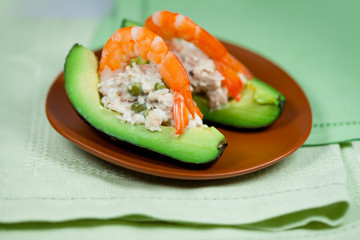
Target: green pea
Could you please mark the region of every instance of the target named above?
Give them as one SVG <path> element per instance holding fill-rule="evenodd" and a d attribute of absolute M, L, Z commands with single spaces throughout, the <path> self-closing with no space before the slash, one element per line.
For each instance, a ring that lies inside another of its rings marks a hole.
<path fill-rule="evenodd" d="M 157 92 L 157 90 L 165 89 L 166 88 L 164 84 L 162 83 L 157 82 L 158 83 L 155 83 L 154 88 Z"/>
<path fill-rule="evenodd" d="M 146 61 L 142 58 L 138 56 L 139 57 L 133 58 L 131 59 L 129 64 L 132 69 L 133 66 L 131 65 L 135 62 L 138 66 L 139 65 L 149 64 L 150 62 L 151 61 L 147 60 Z"/>
<path fill-rule="evenodd" d="M 142 91 L 141 84 L 142 83 L 136 82 L 132 83 L 130 83 L 127 88 L 128 93 L 132 95 L 132 96 L 136 96 L 140 95 Z"/>
<path fill-rule="evenodd" d="M 150 109 L 145 109 L 142 113 L 142 115 L 146 118 L 150 112 L 152 110 Z"/>
<path fill-rule="evenodd" d="M 131 106 L 131 110 L 135 112 L 135 113 L 139 113 L 145 110 L 146 109 L 146 105 L 144 104 L 140 104 L 136 102 L 137 103 L 133 103 Z"/>

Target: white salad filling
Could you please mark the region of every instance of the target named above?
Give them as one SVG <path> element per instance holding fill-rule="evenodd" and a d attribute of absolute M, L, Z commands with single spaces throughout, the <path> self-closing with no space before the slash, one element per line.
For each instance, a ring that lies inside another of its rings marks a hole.
<path fill-rule="evenodd" d="M 132 63 L 132 67 L 127 66 L 125 71 L 118 70 L 112 71 L 106 67 L 100 75 L 100 82 L 98 85 L 98 89 L 101 95 L 101 103 L 107 108 L 120 113 L 117 117 L 126 122 L 133 124 L 145 124 L 145 127 L 151 131 L 161 131 L 160 126 L 164 125 L 169 126 L 174 126 L 173 111 L 172 112 L 173 98 L 173 93 L 162 80 L 161 75 L 155 66 L 151 64 L 139 65 Z M 198 115 L 194 120 L 189 113 L 189 123 L 188 127 L 196 127 L 203 126 L 202 121 Z"/>
<path fill-rule="evenodd" d="M 168 42 L 170 50 L 179 58 L 188 73 L 193 93 L 204 93 L 208 97 L 210 106 L 211 109 L 215 109 L 228 102 L 228 91 L 226 87 L 222 84 L 223 77 L 220 72 L 216 69 L 214 61 L 193 44 L 184 40 L 180 39 L 173 39 Z"/>

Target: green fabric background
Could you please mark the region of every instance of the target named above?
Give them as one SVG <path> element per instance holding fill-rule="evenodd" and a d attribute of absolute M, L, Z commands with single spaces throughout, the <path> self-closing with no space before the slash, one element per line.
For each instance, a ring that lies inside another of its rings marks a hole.
<path fill-rule="evenodd" d="M 321 144 L 359 139 L 359 112 L 354 109 L 360 101 L 356 91 L 359 87 L 358 74 L 359 34 L 357 30 L 359 4 L 353 1 L 242 1 L 132 1 L 117 1 L 110 14 L 101 23 L 96 19 L 59 19 L 55 17 L 40 18 L 27 16 L 19 17 L 17 10 L 27 7 L 25 2 L 2 2 L 0 9 L 0 76 L 3 84 L 0 96 L 0 131 L 3 140 L 0 149 L 0 239 L 105 239 L 117 237 L 123 239 L 264 239 L 355 239 L 360 233 L 360 162 L 353 149 L 360 149 L 359 142 L 300 148 L 297 152 L 276 165 L 255 173 L 226 180 L 199 182 L 170 180 L 144 175 L 111 165 L 79 149 L 56 133 L 47 122 L 44 111 L 46 94 L 53 80 L 62 69 L 65 57 L 72 45 L 77 42 L 94 49 L 100 47 L 125 17 L 140 21 L 155 10 L 168 9 L 188 15 L 215 35 L 253 50 L 276 62 L 294 77 L 304 89 L 313 107 L 314 127 L 307 144 Z"/>

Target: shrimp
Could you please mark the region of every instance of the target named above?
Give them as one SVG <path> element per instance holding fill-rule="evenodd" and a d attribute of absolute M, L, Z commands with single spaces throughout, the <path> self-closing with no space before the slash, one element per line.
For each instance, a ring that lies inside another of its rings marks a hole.
<path fill-rule="evenodd" d="M 241 93 L 244 87 L 243 81 L 249 80 L 253 78 L 253 76 L 247 68 L 230 54 L 222 43 L 202 28 L 196 24 L 189 18 L 183 15 L 166 11 L 157 11 L 145 21 L 145 27 L 160 36 L 165 40 L 173 38 L 181 38 L 194 44 L 213 60 L 217 69 L 221 73 L 224 78 L 223 82 L 228 89 L 231 95 L 238 101 L 241 97 Z"/>
<path fill-rule="evenodd" d="M 173 111 L 175 126 L 175 134 L 178 135 L 182 134 L 184 130 L 189 123 L 189 111 L 195 120 L 195 113 L 202 119 L 202 115 L 195 102 L 193 101 L 190 89 L 190 82 L 186 71 L 180 61 L 169 49 L 167 45 L 162 38 L 158 36 L 149 30 L 141 27 L 128 27 L 126 28 L 122 28 L 116 31 L 107 42 L 104 47 L 102 52 L 99 69 L 100 74 L 106 67 L 113 71 L 119 69 L 124 70 L 132 58 L 139 56 L 145 60 L 148 60 L 157 67 L 165 82 L 174 93 Z"/>

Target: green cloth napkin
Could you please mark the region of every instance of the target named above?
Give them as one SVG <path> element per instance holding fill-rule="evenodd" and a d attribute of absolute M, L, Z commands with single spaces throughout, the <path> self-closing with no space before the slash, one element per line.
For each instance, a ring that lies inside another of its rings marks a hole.
<path fill-rule="evenodd" d="M 75 41 L 95 48 L 97 40 L 89 41 L 94 35 L 100 39 L 106 33 L 109 23 L 121 21 L 119 16 L 138 16 L 133 20 L 143 20 L 146 15 L 161 6 L 168 9 L 180 11 L 191 16 L 190 11 L 200 10 L 200 4 L 194 1 L 190 10 L 185 4 L 166 6 L 167 2 L 132 1 L 140 6 L 128 8 L 129 3 L 119 1 L 112 15 L 101 24 L 103 33 L 95 31 L 97 20 L 32 19 L 0 18 L 0 75 L 3 84 L 0 96 L 1 113 L 0 128 L 2 139 L 0 150 L 0 238 L 17 239 L 112 238 L 116 236 L 126 239 L 205 239 L 242 238 L 259 239 L 300 238 L 337 239 L 341 236 L 351 239 L 359 235 L 360 219 L 360 181 L 359 177 L 360 165 L 351 144 L 336 144 L 302 148 L 276 165 L 254 173 L 230 179 L 199 182 L 173 180 L 145 175 L 114 166 L 79 149 L 55 132 L 47 121 L 44 111 L 45 98 L 50 85 L 62 68 L 65 56 Z M 271 7 L 276 11 L 276 5 L 269 6 L 263 1 L 255 3 L 243 1 L 241 7 L 245 15 L 254 4 L 259 8 Z M 309 91 L 308 95 L 312 102 L 321 101 Z M 319 107 L 319 115 L 325 114 Z M 351 79 L 354 73 L 349 74 L 347 79 Z M 210 22 L 209 16 L 202 15 Z M 323 126 L 322 132 L 327 132 Z"/>
<path fill-rule="evenodd" d="M 88 219 L 77 220 L 55 223 L 48 221 L 34 223 L 30 222 L 14 224 L 0 224 L 0 235 L 1 239 L 68 239 L 112 239 L 116 238 L 125 239 L 201 239 L 205 240 L 216 239 L 249 239 L 258 240 L 281 239 L 314 239 L 319 240 L 358 239 L 360 231 L 360 175 L 358 174 L 360 170 L 360 165 L 354 153 L 354 147 L 360 149 L 359 142 L 353 145 L 349 144 L 344 144 L 340 145 L 342 161 L 345 166 L 347 178 L 347 187 L 349 191 L 351 199 L 351 205 L 349 210 L 344 219 L 344 223 L 340 226 L 335 228 L 329 227 L 318 222 L 309 223 L 307 226 L 286 231 L 258 231 L 240 226 L 196 225 L 183 224 L 154 221 L 140 222 L 118 219 L 106 219 L 102 220 Z M 239 178 L 240 181 L 247 181 Z"/>

